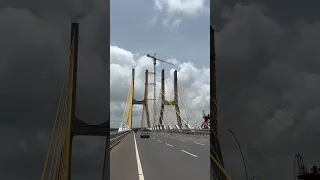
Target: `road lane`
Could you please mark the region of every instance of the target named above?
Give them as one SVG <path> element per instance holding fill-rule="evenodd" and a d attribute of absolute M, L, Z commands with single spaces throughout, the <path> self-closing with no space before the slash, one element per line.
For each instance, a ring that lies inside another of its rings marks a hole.
<path fill-rule="evenodd" d="M 167 143 L 173 146 L 174 148 L 186 151 L 197 156 L 200 160 L 205 166 L 209 166 L 210 160 L 209 161 L 210 155 L 210 144 L 208 143 L 203 143 L 205 142 L 200 143 L 192 139 L 192 140 L 187 139 L 187 140 L 184 138 L 179 136 L 177 137 L 173 135 L 174 136 L 169 136 L 156 135 L 152 136 L 157 140 L 159 140 L 162 142 Z M 201 166 L 203 165 L 200 163 L 198 164 Z"/>
<path fill-rule="evenodd" d="M 133 134 L 134 133 L 130 133 L 117 145 L 111 149 L 110 154 L 110 179 L 113 180 L 139 180 L 138 174 L 138 170 L 136 156 Z"/>
<path fill-rule="evenodd" d="M 111 180 L 139 180 L 139 174 L 137 170 L 140 169 L 140 179 L 142 170 L 144 180 L 182 179 L 187 180 L 210 180 L 210 162 L 209 155 L 210 151 L 209 146 L 209 140 L 200 140 L 196 138 L 182 135 L 174 135 L 172 136 L 168 133 L 156 133 L 152 132 L 150 138 L 140 139 L 140 133 L 136 133 L 136 142 L 139 155 L 139 161 L 137 161 L 137 156 L 133 134 L 131 133 L 110 151 L 111 175 L 110 176 Z M 137 163 L 140 164 L 138 169 L 138 167 Z"/>
<path fill-rule="evenodd" d="M 137 144 L 139 151 L 142 167 L 144 174 L 145 180 L 164 180 L 162 179 L 192 180 L 198 179 L 205 180 L 210 180 L 210 167 L 209 150 L 207 151 L 208 148 L 201 147 L 200 145 L 195 146 L 191 143 L 187 144 L 183 142 L 179 142 L 178 140 L 172 141 L 168 141 L 168 138 L 163 137 L 160 139 L 161 136 L 156 135 L 156 133 L 151 133 L 151 138 L 147 139 L 141 139 L 140 136 L 136 136 L 137 138 Z M 203 152 L 207 154 L 199 154 Z M 197 150 L 197 148 L 201 149 L 203 150 Z"/>

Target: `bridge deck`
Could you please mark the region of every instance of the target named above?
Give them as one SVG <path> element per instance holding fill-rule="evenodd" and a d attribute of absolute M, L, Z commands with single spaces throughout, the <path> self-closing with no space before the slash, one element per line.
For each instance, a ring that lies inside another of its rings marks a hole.
<path fill-rule="evenodd" d="M 181 179 L 190 180 L 198 179 L 205 180 L 210 180 L 210 147 L 209 137 L 197 137 L 180 134 L 158 133 L 152 132 L 150 139 L 141 139 L 139 133 L 135 134 L 141 165 L 145 180 Z M 134 133 L 130 133 L 120 144 L 113 148 L 110 153 L 111 157 L 111 180 L 139 180 L 137 162 L 134 141 Z"/>

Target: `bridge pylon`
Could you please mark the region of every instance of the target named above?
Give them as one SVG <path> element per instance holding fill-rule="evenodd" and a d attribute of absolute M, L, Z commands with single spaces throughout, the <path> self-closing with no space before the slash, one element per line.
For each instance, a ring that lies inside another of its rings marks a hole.
<path fill-rule="evenodd" d="M 109 108 L 106 113 L 109 113 L 106 122 L 99 125 L 91 125 L 84 122 L 76 117 L 76 101 L 77 79 L 78 48 L 79 28 L 79 23 L 71 23 L 71 35 L 70 50 L 68 74 L 67 75 L 66 80 L 62 89 L 56 116 L 53 127 L 49 145 L 45 162 L 42 173 L 41 180 L 47 179 L 57 179 L 70 180 L 71 170 L 72 145 L 73 137 L 77 135 L 98 136 L 106 136 L 106 144 L 110 142 L 110 113 Z M 103 169 L 103 179 L 109 177 L 109 168 L 110 170 L 109 161 L 109 146 L 106 145 L 105 150 Z"/>
<path fill-rule="evenodd" d="M 132 102 L 131 106 L 136 105 L 142 105 L 144 106 L 144 110 L 146 114 L 147 125 L 149 129 L 151 127 L 150 120 L 149 112 L 148 101 L 148 84 L 149 86 L 148 79 L 148 70 L 145 71 L 145 86 L 144 99 L 142 100 L 136 100 L 134 97 L 134 87 L 135 73 L 135 69 L 132 69 L 132 84 L 131 88 L 132 96 Z M 132 113 L 131 111 L 130 118 L 130 126 L 133 126 L 132 125 Z M 129 127 L 131 128 L 133 127 Z"/>
<path fill-rule="evenodd" d="M 161 105 L 159 121 L 159 128 L 164 128 L 163 123 L 163 119 L 164 107 L 165 105 L 174 106 L 176 114 L 178 126 L 182 129 L 182 120 L 180 115 L 180 111 L 178 97 L 178 91 L 177 74 L 177 70 L 174 71 L 174 99 L 173 101 L 169 101 L 165 99 L 165 78 L 164 69 L 162 69 L 161 76 L 161 97 Z"/>
<path fill-rule="evenodd" d="M 215 50 L 214 29 L 212 25 L 210 27 L 210 88 L 211 86 L 210 95 L 211 98 L 210 103 L 210 118 L 210 131 L 214 131 L 210 133 L 210 142 L 211 146 L 210 151 L 211 159 L 210 159 L 212 167 L 210 170 L 214 172 L 211 172 L 211 177 L 214 173 L 215 174 L 219 180 L 226 180 L 228 179 L 224 173 L 223 172 L 221 168 L 224 168 L 223 158 L 222 155 L 220 143 L 218 137 L 218 127 L 217 112 L 218 110 L 217 105 L 216 84 L 216 77 L 215 56 L 216 58 Z M 216 163 L 219 162 L 219 164 Z"/>
<path fill-rule="evenodd" d="M 62 179 L 68 180 L 70 179 L 71 169 L 71 163 L 72 143 L 73 137 L 77 135 L 96 136 L 106 136 L 108 142 L 109 140 L 110 127 L 109 125 L 110 113 L 109 115 L 109 119 L 103 123 L 99 125 L 91 125 L 84 122 L 76 117 L 76 98 L 77 80 L 78 48 L 79 27 L 79 23 L 72 23 L 71 28 L 71 46 L 73 45 L 71 52 L 71 56 L 72 56 L 69 67 L 69 90 L 68 95 L 70 102 L 70 109 L 68 109 L 70 115 L 71 121 L 67 127 L 67 131 L 65 141 L 66 154 L 64 155 L 67 159 L 65 161 L 65 168 L 66 176 Z M 109 169 L 107 166 L 105 169 Z M 110 147 L 105 147 L 108 148 Z"/>

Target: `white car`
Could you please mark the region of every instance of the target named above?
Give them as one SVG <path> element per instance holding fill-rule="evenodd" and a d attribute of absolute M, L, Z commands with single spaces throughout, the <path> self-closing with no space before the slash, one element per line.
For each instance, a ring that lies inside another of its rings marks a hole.
<path fill-rule="evenodd" d="M 147 129 L 143 129 L 142 131 L 141 129 L 140 137 L 143 138 L 150 138 L 150 131 Z"/>

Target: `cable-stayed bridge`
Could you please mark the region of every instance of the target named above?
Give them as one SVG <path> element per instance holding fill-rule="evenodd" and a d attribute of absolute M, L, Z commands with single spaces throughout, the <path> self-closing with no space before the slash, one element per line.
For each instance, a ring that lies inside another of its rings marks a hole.
<path fill-rule="evenodd" d="M 148 76 L 149 72 L 146 69 L 145 76 L 145 90 L 143 100 L 137 100 L 134 93 L 135 69 L 132 69 L 132 77 L 121 125 L 120 124 L 118 135 L 125 136 L 119 144 L 111 149 L 110 153 L 111 171 L 111 179 L 127 179 L 140 180 L 141 178 L 158 180 L 163 179 L 198 179 L 210 180 L 210 164 L 209 154 L 210 148 L 209 133 L 209 129 L 200 129 L 200 122 L 198 126 L 191 125 L 184 119 L 197 119 L 194 117 L 190 117 L 192 113 L 187 113 L 183 114 L 181 111 L 186 109 L 185 103 L 179 99 L 178 90 L 177 71 L 174 71 L 173 88 L 173 97 L 166 95 L 165 84 L 165 70 L 161 71 L 161 86 L 156 106 L 154 116 L 153 123 L 150 117 L 148 98 L 149 93 L 148 90 Z M 133 120 L 133 105 L 142 105 L 141 128 L 146 128 L 150 130 L 150 138 L 140 138 L 140 132 L 136 131 L 140 128 L 132 128 Z M 127 169 L 126 173 L 123 173 L 123 169 Z M 201 120 L 201 117 L 196 118 Z"/>
<path fill-rule="evenodd" d="M 102 179 L 109 179 L 116 180 L 169 179 L 210 179 L 211 176 L 216 179 L 222 180 L 231 179 L 227 170 L 224 166 L 218 133 L 217 104 L 215 90 L 215 67 L 211 67 L 211 75 L 210 79 L 211 87 L 210 116 L 210 131 L 198 128 L 201 125 L 190 125 L 188 122 L 188 117 L 183 116 L 180 107 L 186 102 L 190 102 L 193 100 L 181 100 L 178 95 L 177 72 L 174 73 L 173 92 L 173 98 L 166 99 L 164 81 L 164 71 L 162 71 L 162 84 L 158 99 L 156 109 L 155 117 L 156 121 L 151 122 L 148 101 L 147 102 L 148 91 L 147 82 L 146 83 L 145 98 L 142 100 L 136 100 L 134 90 L 134 69 L 132 72 L 132 78 L 130 87 L 128 91 L 127 101 L 120 127 L 115 129 L 110 129 L 108 120 L 100 125 L 91 125 L 76 117 L 75 109 L 76 99 L 76 84 L 79 24 L 72 22 L 69 66 L 69 70 L 61 95 L 56 118 L 54 122 L 53 128 L 46 159 L 41 179 L 58 180 L 69 180 L 71 172 L 71 158 L 72 140 L 75 135 L 98 136 L 106 136 L 106 143 L 104 161 L 101 174 Z M 141 127 L 149 128 L 152 136 L 148 139 L 140 139 L 139 132 L 135 134 L 136 129 L 132 127 L 133 117 L 133 105 L 139 104 L 143 106 L 142 110 Z M 252 145 L 270 166 L 279 179 L 290 179 L 287 174 L 281 172 L 258 144 L 254 137 L 249 140 Z M 268 174 L 263 174 L 259 169 L 256 164 L 249 159 L 242 161 L 254 169 L 254 174 L 248 173 L 249 179 L 267 179 Z M 289 128 L 273 115 L 269 115 L 285 129 Z M 236 121 L 232 120 L 237 128 L 233 131 L 245 134 L 238 125 Z M 312 174 L 313 171 L 307 170 L 303 171 L 299 170 L 300 176 L 307 173 Z M 268 113 L 270 113 L 258 100 L 256 104 Z M 211 61 L 215 63 L 215 54 L 211 53 Z M 107 161 L 110 148 L 110 168 Z M 304 142 L 302 143 L 306 148 L 310 148 Z M 219 128 L 222 130 L 228 131 L 228 129 Z M 313 134 L 314 132 L 309 129 L 307 130 Z M 197 117 L 190 117 L 194 119 L 201 118 Z M 149 72 L 146 72 L 146 80 Z M 221 113 L 225 113 L 221 108 Z M 314 152 L 314 157 L 318 154 Z M 213 44 L 210 48 L 214 48 Z M 283 109 L 283 113 L 287 114 Z M 106 112 L 110 115 L 108 110 Z M 239 145 L 240 152 L 242 153 Z"/>
<path fill-rule="evenodd" d="M 75 110 L 76 106 L 77 68 L 78 49 L 79 27 L 79 23 L 72 23 L 71 28 L 71 34 L 69 64 L 69 70 L 64 84 L 62 89 L 57 112 L 53 127 L 49 145 L 43 169 L 41 176 L 41 180 L 71 180 L 71 174 L 72 141 L 74 136 L 106 136 L 105 154 L 100 158 L 104 158 L 104 162 L 101 174 L 102 179 L 127 180 L 156 179 L 209 179 L 210 166 L 208 157 L 209 153 L 209 130 L 194 129 L 181 115 L 179 106 L 182 102 L 178 100 L 177 85 L 176 81 L 177 77 L 177 72 L 175 72 L 174 95 L 174 99 L 170 101 L 164 100 L 164 85 L 160 93 L 160 100 L 156 114 L 158 120 L 151 125 L 147 98 L 141 101 L 134 99 L 134 69 L 131 84 L 128 95 L 127 103 L 120 127 L 116 129 L 110 129 L 109 124 L 109 119 L 104 123 L 97 125 L 88 124 L 84 121 L 77 118 Z M 151 137 L 148 139 L 140 139 L 139 135 L 135 134 L 136 129 L 132 128 L 132 109 L 135 104 L 143 105 L 143 114 L 141 122 L 142 126 L 151 129 Z M 148 91 L 147 89 L 144 97 L 147 97 Z M 169 113 L 168 108 L 171 108 L 171 116 Z M 108 161 L 109 157 L 110 150 L 110 167 Z M 110 117 L 109 109 L 106 112 Z M 164 82 L 164 70 L 163 72 L 163 84 Z"/>

